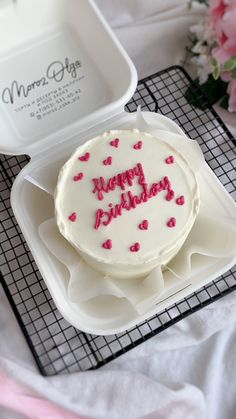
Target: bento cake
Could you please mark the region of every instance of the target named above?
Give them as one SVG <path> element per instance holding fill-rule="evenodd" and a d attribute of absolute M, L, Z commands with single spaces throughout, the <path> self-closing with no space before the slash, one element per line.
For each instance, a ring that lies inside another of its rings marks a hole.
<path fill-rule="evenodd" d="M 55 212 L 58 227 L 61 233 L 74 247 L 88 264 L 98 271 L 119 278 L 142 277 L 158 265 L 165 265 L 179 250 L 191 229 L 199 209 L 199 189 L 195 175 L 187 161 L 178 151 L 162 140 L 151 135 L 151 134 L 135 130 L 119 130 L 106 132 L 78 147 L 60 171 L 55 196 Z"/>

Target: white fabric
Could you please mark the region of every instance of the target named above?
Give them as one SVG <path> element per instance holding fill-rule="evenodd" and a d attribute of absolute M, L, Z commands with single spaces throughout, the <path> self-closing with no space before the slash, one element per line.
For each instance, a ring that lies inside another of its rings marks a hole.
<path fill-rule="evenodd" d="M 192 315 L 97 371 L 45 378 L 39 375 L 32 358 L 4 295 L 1 289 L 0 296 L 0 367 L 7 371 L 11 376 L 27 384 L 42 395 L 78 413 L 98 418 L 129 418 L 134 419 L 144 415 L 150 419 L 204 419 L 235 419 L 236 413 L 235 387 L 236 383 L 235 367 L 236 363 L 236 305 L 235 294 L 230 295 Z M 136 65 L 140 77 L 150 74 L 170 65 L 178 63 L 183 58 L 187 35 L 188 27 L 199 19 L 203 7 L 197 7 L 189 11 L 184 0 L 97 0 L 98 5 L 105 15 Z M 0 417 L 4 419 L 22 419 L 22 416 L 0 408 Z"/>

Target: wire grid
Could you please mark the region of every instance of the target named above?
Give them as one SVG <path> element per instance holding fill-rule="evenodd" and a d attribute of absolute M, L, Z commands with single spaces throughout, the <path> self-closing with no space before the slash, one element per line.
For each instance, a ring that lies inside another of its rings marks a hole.
<path fill-rule="evenodd" d="M 61 373 L 81 371 L 97 368 L 148 339 L 192 313 L 230 292 L 236 289 L 236 272 L 235 268 L 188 297 L 128 331 L 117 335 L 103 337 L 86 334 L 76 329 L 66 322 L 56 308 L 44 282 L 40 274 L 12 212 L 10 204 L 10 189 L 15 177 L 29 160 L 27 156 L 0 156 L 0 189 L 1 193 L 0 210 L 1 217 L 0 234 L 0 268 L 2 273 L 1 280 L 3 287 L 40 370 L 43 375 L 52 375 Z M 175 66 L 146 78 L 140 81 L 133 98 L 127 105 L 127 110 L 131 112 L 136 110 L 137 105 L 141 104 L 143 110 L 157 111 L 171 118 L 181 126 L 188 136 L 198 141 L 208 163 L 232 197 L 236 199 L 236 159 L 233 149 L 235 140 L 212 108 L 202 112 L 188 104 L 184 96 L 186 89 L 190 84 L 194 94 L 199 102 L 207 102 L 205 97 L 183 69 Z"/>

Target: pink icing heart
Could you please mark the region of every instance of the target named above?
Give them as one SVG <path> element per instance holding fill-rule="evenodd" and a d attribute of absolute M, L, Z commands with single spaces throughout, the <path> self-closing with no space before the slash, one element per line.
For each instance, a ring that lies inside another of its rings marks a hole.
<path fill-rule="evenodd" d="M 75 222 L 77 218 L 77 215 L 74 211 L 68 218 L 70 221 Z"/>
<path fill-rule="evenodd" d="M 103 160 L 103 164 L 106 165 L 111 165 L 112 163 L 112 157 L 110 156 L 108 157 L 106 158 L 108 159 Z"/>
<path fill-rule="evenodd" d="M 139 224 L 139 229 L 142 230 L 147 230 L 149 225 L 149 224 L 148 220 L 143 220 L 143 222 Z"/>
<path fill-rule="evenodd" d="M 184 205 L 185 204 L 185 200 L 184 196 L 181 196 L 177 198 L 176 201 L 177 205 Z"/>
<path fill-rule="evenodd" d="M 102 247 L 105 249 L 110 250 L 112 247 L 112 240 L 108 239 L 107 241 L 102 244 Z"/>
<path fill-rule="evenodd" d="M 74 182 L 75 181 L 78 181 L 82 179 L 84 175 L 83 174 L 81 171 L 80 173 L 79 173 L 73 177 Z"/>
<path fill-rule="evenodd" d="M 175 217 L 171 217 L 167 223 L 167 226 L 171 228 L 176 226 L 176 218 Z"/>
<path fill-rule="evenodd" d="M 169 191 L 168 189 L 168 192 L 166 196 L 166 200 L 169 201 L 171 201 L 174 197 L 174 191 L 170 189 Z"/>
<path fill-rule="evenodd" d="M 119 144 L 119 141 L 121 141 L 117 138 L 113 140 L 110 142 L 110 145 L 116 148 L 118 148 Z"/>
<path fill-rule="evenodd" d="M 142 143 L 143 145 L 142 141 L 139 141 L 132 147 L 137 150 L 142 148 Z"/>
<path fill-rule="evenodd" d="M 174 162 L 174 157 L 172 156 L 170 156 L 165 159 L 166 164 L 173 164 Z"/>
<path fill-rule="evenodd" d="M 137 243 L 137 241 L 134 245 L 130 246 L 130 251 L 132 252 L 136 252 L 140 250 L 140 243 Z"/>
<path fill-rule="evenodd" d="M 79 157 L 79 160 L 82 161 L 88 161 L 90 157 L 90 153 L 88 152 L 86 152 L 83 156 Z"/>

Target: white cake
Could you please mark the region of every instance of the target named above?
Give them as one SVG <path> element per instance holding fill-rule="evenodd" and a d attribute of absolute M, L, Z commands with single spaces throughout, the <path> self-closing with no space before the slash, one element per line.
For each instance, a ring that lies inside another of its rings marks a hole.
<path fill-rule="evenodd" d="M 195 175 L 188 163 L 180 153 L 159 138 L 137 130 L 118 130 L 104 133 L 80 146 L 61 169 L 55 194 L 55 210 L 57 223 L 61 233 L 74 247 L 89 265 L 102 273 L 122 278 L 139 277 L 145 275 L 158 265 L 164 265 L 177 253 L 191 229 L 199 209 L 199 189 Z"/>

